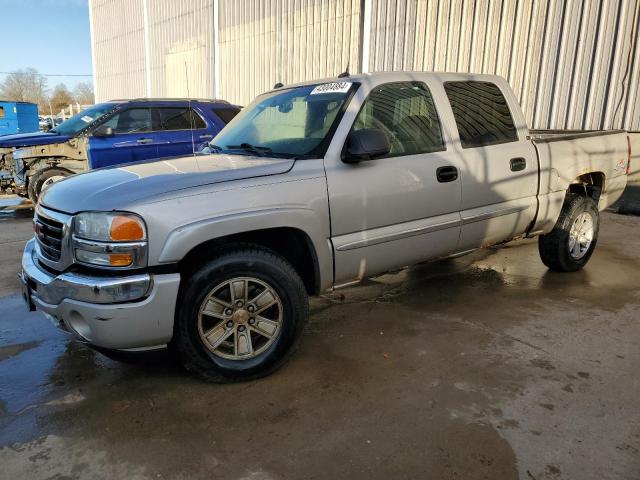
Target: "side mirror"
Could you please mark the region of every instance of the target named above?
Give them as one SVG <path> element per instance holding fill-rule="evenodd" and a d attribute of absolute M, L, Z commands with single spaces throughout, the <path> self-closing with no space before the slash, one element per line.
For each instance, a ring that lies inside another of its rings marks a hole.
<path fill-rule="evenodd" d="M 352 131 L 347 140 L 347 146 L 346 153 L 343 157 L 343 161 L 347 163 L 356 163 L 362 161 L 371 160 L 377 157 L 388 154 L 391 148 L 389 140 L 386 134 L 383 130 L 371 128 Z"/>
<path fill-rule="evenodd" d="M 112 127 L 102 125 L 104 126 L 100 126 L 94 130 L 92 135 L 99 138 L 110 137 L 114 135 L 114 133 Z"/>

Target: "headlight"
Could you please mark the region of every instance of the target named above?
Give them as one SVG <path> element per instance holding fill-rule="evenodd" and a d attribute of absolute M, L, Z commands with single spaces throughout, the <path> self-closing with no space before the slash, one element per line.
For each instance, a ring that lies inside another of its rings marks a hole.
<path fill-rule="evenodd" d="M 122 241 L 137 241 L 146 240 L 146 231 L 144 223 L 140 217 L 135 214 L 111 212 L 107 213 L 93 212 L 85 212 L 77 215 L 75 219 L 75 232 L 77 236 L 88 240 L 124 242 Z"/>
<path fill-rule="evenodd" d="M 73 250 L 75 259 L 78 263 L 107 268 L 137 268 L 146 266 L 147 256 L 147 241 L 146 228 L 142 219 L 134 214 L 119 212 L 84 212 L 77 215 L 74 220 Z"/>

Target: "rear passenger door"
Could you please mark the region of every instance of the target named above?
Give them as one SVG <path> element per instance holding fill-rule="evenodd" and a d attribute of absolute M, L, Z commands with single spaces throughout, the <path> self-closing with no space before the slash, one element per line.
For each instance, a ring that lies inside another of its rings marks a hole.
<path fill-rule="evenodd" d="M 508 104 L 516 101 L 508 87 L 501 88 L 495 83 L 480 81 L 451 81 L 444 83 L 444 90 L 449 100 L 459 135 L 458 147 L 463 161 L 461 214 L 462 218 L 461 240 L 457 250 L 462 251 L 485 245 L 509 240 L 524 233 L 534 217 L 537 205 L 538 167 L 536 154 L 532 142 L 526 138 L 526 127 L 519 111 L 512 112 Z M 516 121 L 513 113 L 517 114 Z"/>
<path fill-rule="evenodd" d="M 461 196 L 460 180 L 458 176 L 458 154 L 448 145 L 430 89 L 423 82 L 408 81 L 382 84 L 372 89 L 362 106 L 350 130 L 374 128 L 385 132 L 391 143 L 391 152 L 383 157 L 354 164 L 331 158 L 325 161 L 331 213 L 331 232 L 335 255 L 335 282 L 339 285 L 434 257 L 444 256 L 453 252 L 458 242 L 460 227 L 459 211 Z"/>
<path fill-rule="evenodd" d="M 169 157 L 186 155 L 190 155 L 200 150 L 202 146 L 214 137 L 207 130 L 207 125 L 200 115 L 189 106 L 153 107 L 154 121 L 154 130 L 160 138 L 159 142 L 158 151 L 159 157 Z"/>

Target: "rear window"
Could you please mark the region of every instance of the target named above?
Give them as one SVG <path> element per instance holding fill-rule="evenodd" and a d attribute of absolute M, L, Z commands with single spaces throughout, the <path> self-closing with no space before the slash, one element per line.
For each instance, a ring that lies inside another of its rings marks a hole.
<path fill-rule="evenodd" d="M 517 132 L 506 99 L 497 85 L 489 82 L 466 81 L 458 82 L 445 82 L 444 87 L 453 111 L 463 149 L 518 141 Z"/>
<path fill-rule="evenodd" d="M 213 113 L 219 117 L 226 125 L 240 112 L 240 108 L 231 107 L 233 108 L 228 108 L 220 109 L 214 108 Z"/>
<path fill-rule="evenodd" d="M 193 109 L 186 107 L 166 107 L 162 108 L 157 108 L 158 116 L 158 124 L 154 130 L 180 130 L 201 129 L 206 128 L 206 124 L 199 115 L 194 112 Z"/>

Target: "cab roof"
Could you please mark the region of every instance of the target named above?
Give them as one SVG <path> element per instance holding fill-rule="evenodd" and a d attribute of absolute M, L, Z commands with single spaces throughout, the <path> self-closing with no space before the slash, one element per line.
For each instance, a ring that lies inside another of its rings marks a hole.
<path fill-rule="evenodd" d="M 224 100 L 214 99 L 183 98 L 154 98 L 138 97 L 140 98 L 128 99 L 115 99 L 104 102 L 105 103 L 131 103 L 154 102 L 184 102 L 205 103 L 218 104 L 231 105 L 228 101 Z"/>
<path fill-rule="evenodd" d="M 441 82 L 450 81 L 472 80 L 499 83 L 507 81 L 503 77 L 496 75 L 469 73 L 441 72 L 411 71 L 389 71 L 387 72 L 359 73 L 317 79 L 295 83 L 271 89 L 270 91 L 290 88 L 336 82 L 355 82 L 375 84 L 397 81 L 404 81 L 419 80 L 427 78 L 432 78 Z"/>

